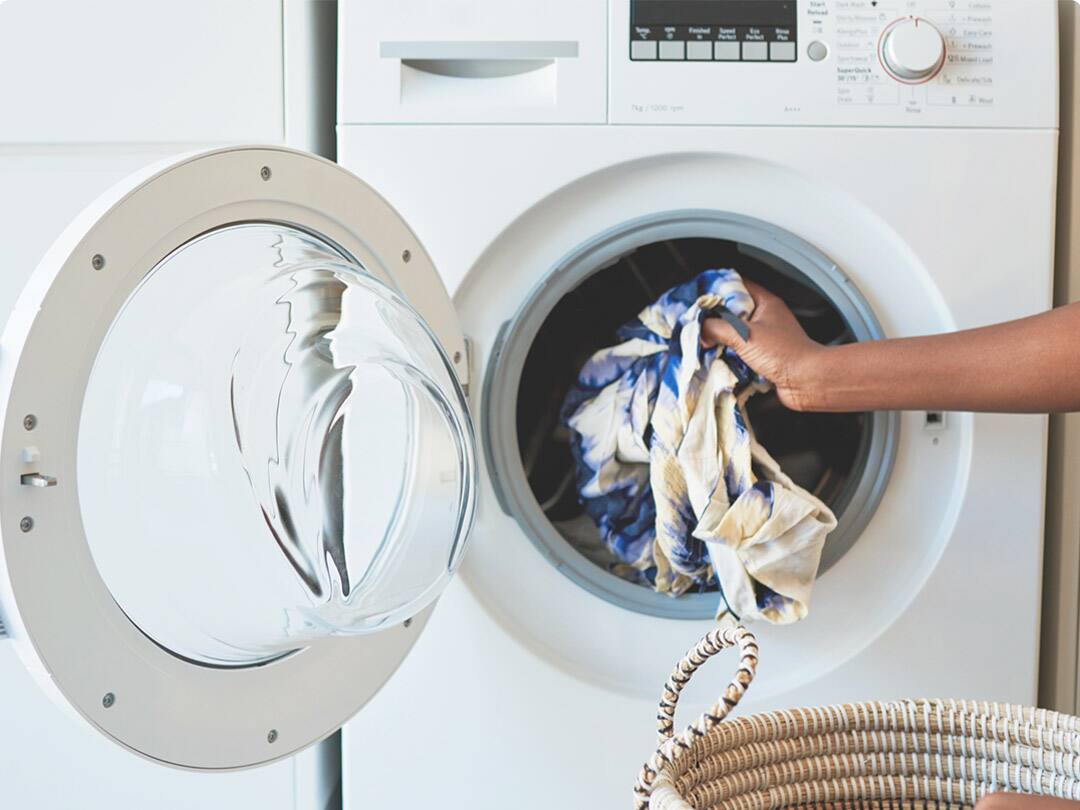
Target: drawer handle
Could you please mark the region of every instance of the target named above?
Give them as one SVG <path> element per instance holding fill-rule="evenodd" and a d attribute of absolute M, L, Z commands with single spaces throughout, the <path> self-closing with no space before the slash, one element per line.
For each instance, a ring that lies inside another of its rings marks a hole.
<path fill-rule="evenodd" d="M 403 65 L 431 74 L 465 79 L 488 78 L 518 75 L 538 70 L 551 65 L 558 59 L 577 58 L 580 53 L 577 41 L 389 41 L 380 43 L 380 57 L 400 59 Z"/>

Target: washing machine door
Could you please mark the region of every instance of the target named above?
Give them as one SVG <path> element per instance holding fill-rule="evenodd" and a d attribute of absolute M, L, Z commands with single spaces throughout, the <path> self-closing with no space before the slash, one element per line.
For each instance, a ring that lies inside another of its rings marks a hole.
<path fill-rule="evenodd" d="M 406 655 L 434 602 L 461 560 L 472 517 L 475 487 L 474 444 L 463 388 L 468 384 L 464 341 L 450 300 L 424 250 L 393 208 L 360 180 L 328 161 L 280 148 L 233 148 L 204 153 L 144 171 L 113 189 L 72 224 L 36 270 L 0 342 L 0 471 L 0 608 L 9 638 L 46 687 L 104 734 L 141 755 L 175 766 L 207 770 L 244 768 L 280 758 L 331 733 L 369 699 Z"/>

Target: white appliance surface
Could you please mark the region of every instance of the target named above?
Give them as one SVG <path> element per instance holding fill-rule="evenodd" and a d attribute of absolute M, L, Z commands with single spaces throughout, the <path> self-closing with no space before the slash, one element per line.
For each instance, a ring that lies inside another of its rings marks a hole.
<path fill-rule="evenodd" d="M 0 638 L 0 692 L 3 696 L 4 725 L 0 738 L 0 794 L 10 806 L 109 808 L 136 806 L 149 801 L 162 808 L 224 808 L 255 801 L 268 808 L 322 808 L 316 797 L 330 793 L 318 775 L 320 751 L 313 750 L 292 761 L 285 761 L 253 771 L 208 775 L 174 770 L 132 755 L 50 700 L 26 670 L 12 644 Z M 111 184 L 147 164 L 175 154 L 177 148 L 128 146 L 121 148 L 67 148 L 62 151 L 0 148 L 0 213 L 6 222 L 20 222 L 20 227 L 0 240 L 0 260 L 7 269 L 0 278 L 0 309 L 9 312 L 30 271 L 58 233 L 80 210 Z"/>
<path fill-rule="evenodd" d="M 551 124 L 552 106 L 529 115 L 491 106 L 465 122 L 445 115 L 457 85 L 447 78 L 438 106 L 397 110 L 394 92 L 365 109 L 349 100 L 381 93 L 345 70 L 339 78 L 339 161 L 387 196 L 422 240 L 452 291 L 471 347 L 473 414 L 484 425 L 485 386 L 509 383 L 485 379 L 498 334 L 554 265 L 581 244 L 633 218 L 683 210 L 722 210 L 765 220 L 811 243 L 833 259 L 868 301 L 889 337 L 983 325 L 1044 310 L 1051 302 L 1056 156 L 1056 13 L 1053 2 L 870 3 L 857 0 L 798 2 L 798 60 L 791 64 L 649 63 L 628 59 L 632 32 L 625 1 L 580 3 L 581 25 L 559 30 L 585 53 L 599 48 L 591 22 L 597 7 L 607 6 L 608 97 L 598 112 L 606 124 Z M 500 506 L 488 475 L 482 473 L 477 525 L 463 575 L 445 594 L 424 635 L 392 681 L 343 731 L 344 806 L 353 810 L 383 804 L 540 808 L 616 806 L 627 800 L 637 765 L 650 753 L 656 700 L 670 666 L 711 624 L 640 615 L 597 598 L 555 568 Z M 893 472 L 882 500 L 858 543 L 819 580 L 808 621 L 789 628 L 759 628 L 762 666 L 741 711 L 879 698 L 931 696 L 981 698 L 1031 704 L 1035 701 L 1046 430 L 1045 417 L 948 414 L 943 428 L 919 413 L 904 413 Z M 949 59 L 928 84 L 900 85 L 880 70 L 875 45 L 885 25 L 904 14 L 925 14 L 944 34 Z M 345 2 L 342 19 L 341 63 L 372 54 L 372 42 L 402 38 L 397 23 L 425 5 Z M 690 686 L 681 713 L 685 721 L 711 701 L 730 675 L 723 655 Z M 462 31 L 448 23 L 419 31 L 425 43 L 460 38 Z M 530 41 L 529 29 L 503 25 L 494 35 L 505 41 Z M 861 65 L 860 99 L 854 101 L 843 77 Z M 819 63 L 807 56 L 811 42 L 824 42 L 829 56 Z M 405 67 L 378 73 L 378 82 L 408 79 Z M 952 99 L 956 86 L 981 89 Z"/>
<path fill-rule="evenodd" d="M 0 6 L 0 91 L 4 111 L 0 131 L 0 142 L 29 144 L 130 143 L 187 143 L 266 140 L 274 133 L 280 139 L 284 112 L 282 89 L 282 3 L 264 0 L 244 4 L 196 3 L 144 3 L 137 0 L 109 0 L 103 3 L 38 3 L 13 0 Z"/>
<path fill-rule="evenodd" d="M 212 3 L 152 4 L 114 0 L 104 3 L 38 3 L 14 0 L 0 5 L 0 214 L 6 226 L 0 230 L 0 311 L 6 316 L 35 265 L 66 224 L 110 185 L 142 167 L 180 153 L 230 141 L 282 142 L 283 132 L 282 61 L 282 4 L 276 0 L 238 5 Z M 252 771 L 206 775 L 176 770 L 134 756 L 53 703 L 34 681 L 10 643 L 0 637 L 0 699 L 4 718 L 0 735 L 0 803 L 12 807 L 78 807 L 92 810 L 123 807 L 202 808 L 258 807 L 321 810 L 336 786 L 336 763 L 328 761 L 329 748 L 317 747 L 294 759 Z"/>

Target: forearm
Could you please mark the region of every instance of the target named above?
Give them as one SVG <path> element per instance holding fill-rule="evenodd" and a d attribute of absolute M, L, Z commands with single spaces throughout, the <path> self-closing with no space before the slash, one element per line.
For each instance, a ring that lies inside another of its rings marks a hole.
<path fill-rule="evenodd" d="M 855 411 L 888 409 L 1017 412 L 1052 412 L 1080 410 L 1080 304 L 1075 304 L 1032 317 L 982 328 L 933 336 L 865 342 L 823 349 L 801 394 L 805 410 Z"/>

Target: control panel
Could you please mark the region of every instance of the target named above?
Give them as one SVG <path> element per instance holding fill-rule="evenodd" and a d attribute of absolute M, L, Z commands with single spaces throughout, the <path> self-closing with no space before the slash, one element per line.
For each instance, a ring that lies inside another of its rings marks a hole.
<path fill-rule="evenodd" d="M 630 60 L 749 62 L 797 62 L 797 4 L 795 0 L 630 0 L 631 21 L 630 34 Z"/>
<path fill-rule="evenodd" d="M 887 2 L 837 0 L 831 32 L 837 47 L 836 96 L 838 104 L 891 106 L 915 109 L 938 106 L 992 106 L 995 101 L 995 3 L 990 0 L 942 0 L 923 9 L 909 9 L 915 13 L 895 15 L 908 9 L 891 7 Z M 1000 6 L 1010 0 L 998 0 Z M 1052 51 L 1054 43 L 1045 43 Z M 820 0 L 823 9 L 828 5 Z"/>
<path fill-rule="evenodd" d="M 1057 127 L 1057 0 L 716 0 L 609 0 L 609 76 L 610 120 L 615 123 L 699 123 L 993 127 Z"/>

